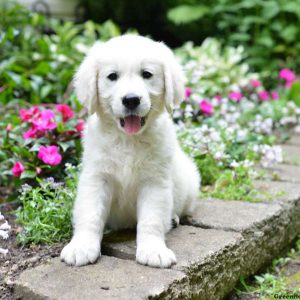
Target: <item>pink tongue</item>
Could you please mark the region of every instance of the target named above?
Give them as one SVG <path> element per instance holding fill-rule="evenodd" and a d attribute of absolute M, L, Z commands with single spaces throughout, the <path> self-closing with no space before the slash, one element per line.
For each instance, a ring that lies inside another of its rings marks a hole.
<path fill-rule="evenodd" d="M 124 118 L 124 128 L 126 133 L 130 135 L 138 133 L 141 128 L 141 118 L 137 116 L 133 115 L 132 115 Z"/>

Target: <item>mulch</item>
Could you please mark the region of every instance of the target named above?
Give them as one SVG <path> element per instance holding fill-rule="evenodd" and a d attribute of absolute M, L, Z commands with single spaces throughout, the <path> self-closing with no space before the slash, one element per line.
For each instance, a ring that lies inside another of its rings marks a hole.
<path fill-rule="evenodd" d="M 0 247 L 10 250 L 5 257 L 0 254 L 0 299 L 11 300 L 15 300 L 19 299 L 13 294 L 14 282 L 22 271 L 36 266 L 50 259 L 51 258 L 59 256 L 61 250 L 63 246 L 63 243 L 48 245 L 31 245 L 30 247 L 22 246 L 17 243 L 16 236 L 18 232 L 22 229 L 15 221 L 14 210 L 15 209 L 14 205 L 8 204 L 1 207 L 1 212 L 11 226 L 10 237 L 6 240 L 0 239 Z"/>

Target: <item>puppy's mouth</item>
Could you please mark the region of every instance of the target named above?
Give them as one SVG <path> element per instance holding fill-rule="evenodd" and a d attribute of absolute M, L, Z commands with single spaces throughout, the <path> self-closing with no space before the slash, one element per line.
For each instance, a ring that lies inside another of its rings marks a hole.
<path fill-rule="evenodd" d="M 133 135 L 138 133 L 145 124 L 146 118 L 147 117 L 142 117 L 135 115 L 129 115 L 123 118 L 120 118 L 120 124 L 122 128 L 124 128 L 125 133 L 129 135 Z"/>

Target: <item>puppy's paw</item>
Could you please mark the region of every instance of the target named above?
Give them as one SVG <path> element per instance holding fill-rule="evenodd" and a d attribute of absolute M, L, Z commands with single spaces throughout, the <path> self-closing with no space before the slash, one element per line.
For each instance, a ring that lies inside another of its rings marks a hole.
<path fill-rule="evenodd" d="M 60 257 L 62 261 L 69 265 L 82 266 L 87 264 L 94 263 L 100 255 L 100 241 L 98 237 L 84 236 L 74 236 L 69 244 L 64 247 L 61 253 Z"/>
<path fill-rule="evenodd" d="M 172 250 L 166 247 L 166 246 L 163 242 L 158 244 L 154 243 L 148 243 L 140 245 L 137 249 L 136 256 L 136 261 L 141 264 L 146 265 L 153 267 L 164 268 L 168 268 L 172 265 L 176 263 L 176 257 Z"/>

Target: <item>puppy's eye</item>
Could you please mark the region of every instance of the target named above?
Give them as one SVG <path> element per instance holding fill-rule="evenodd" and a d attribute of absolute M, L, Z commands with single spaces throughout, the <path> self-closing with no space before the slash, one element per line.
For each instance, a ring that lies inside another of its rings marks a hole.
<path fill-rule="evenodd" d="M 115 72 L 113 72 L 111 73 L 106 77 L 111 81 L 116 81 L 118 78 L 118 74 Z"/>
<path fill-rule="evenodd" d="M 150 79 L 153 75 L 151 72 L 144 70 L 143 70 L 141 74 L 144 79 Z"/>

